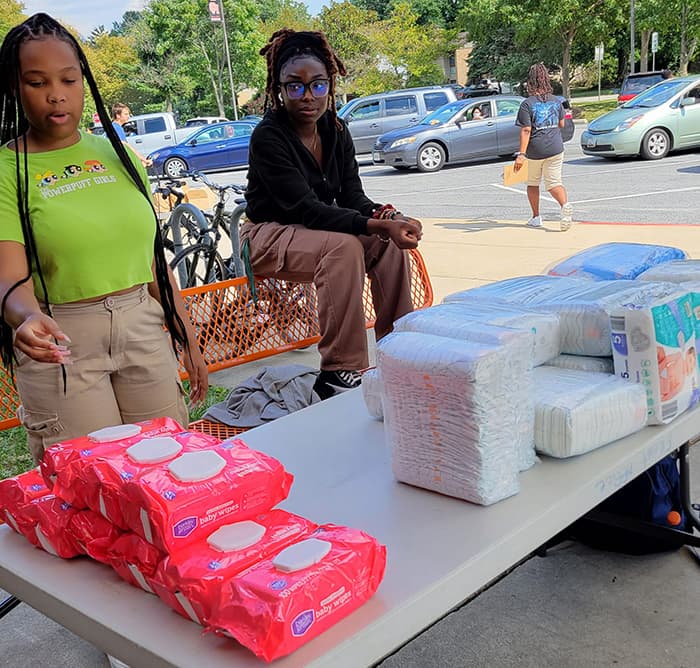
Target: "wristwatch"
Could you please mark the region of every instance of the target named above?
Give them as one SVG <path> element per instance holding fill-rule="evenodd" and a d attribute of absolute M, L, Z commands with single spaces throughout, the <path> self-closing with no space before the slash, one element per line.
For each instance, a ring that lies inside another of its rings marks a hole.
<path fill-rule="evenodd" d="M 526 157 L 526 153 L 520 152 L 519 151 L 516 155 L 517 158 L 519 156 Z"/>

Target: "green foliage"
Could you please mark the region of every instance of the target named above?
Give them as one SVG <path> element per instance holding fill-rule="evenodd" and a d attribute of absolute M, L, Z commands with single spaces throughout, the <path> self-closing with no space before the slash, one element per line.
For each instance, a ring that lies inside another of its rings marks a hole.
<path fill-rule="evenodd" d="M 27 18 L 23 13 L 24 7 L 23 3 L 12 0 L 0 0 L 0 40 L 2 40 L 10 29 Z"/>
<path fill-rule="evenodd" d="M 617 107 L 617 103 L 616 99 L 597 102 L 573 102 L 573 106 L 572 110 L 576 118 L 582 118 L 589 122 L 606 113 L 613 110 Z"/>

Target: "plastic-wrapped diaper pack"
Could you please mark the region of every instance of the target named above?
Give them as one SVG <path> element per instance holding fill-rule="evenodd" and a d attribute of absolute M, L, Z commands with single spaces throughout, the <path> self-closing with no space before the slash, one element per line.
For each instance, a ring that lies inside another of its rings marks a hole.
<path fill-rule="evenodd" d="M 383 577 L 386 563 L 386 548 L 369 535 L 359 530 L 331 525 L 322 526 L 310 537 L 291 545 L 227 581 L 222 589 L 220 599 L 212 614 L 210 627 L 219 633 L 232 636 L 262 659 L 272 661 L 292 652 L 333 625 L 359 607 L 375 593 Z"/>
<path fill-rule="evenodd" d="M 364 399 L 369 415 L 375 419 L 379 420 L 383 420 L 382 389 L 381 378 L 378 369 L 375 367 L 363 373 L 361 386 Z"/>
<path fill-rule="evenodd" d="M 536 402 L 535 445 L 538 452 L 554 457 L 563 458 L 583 454 L 640 430 L 646 425 L 646 395 L 641 385 L 627 382 L 613 375 L 593 372 L 562 369 L 543 365 L 534 370 Z"/>
<path fill-rule="evenodd" d="M 174 420 L 168 417 L 163 417 L 132 424 L 116 425 L 98 430 L 82 437 L 57 443 L 46 450 L 40 468 L 45 481 L 55 494 L 78 508 L 88 508 L 87 499 L 89 491 L 83 472 L 87 464 L 96 457 L 116 454 L 144 438 L 181 432 L 183 428 Z"/>
<path fill-rule="evenodd" d="M 698 367 L 692 294 L 677 292 L 671 296 L 646 296 L 611 310 L 610 314 L 615 372 L 620 377 L 640 384 L 645 389 L 649 424 L 667 423 L 684 411 L 697 400 L 699 390 Z"/>
<path fill-rule="evenodd" d="M 512 383 L 502 397 L 508 411 L 513 414 L 515 421 L 515 428 L 512 434 L 518 454 L 518 466 L 521 471 L 529 468 L 535 463 L 534 438 L 534 402 L 532 374 L 534 333 L 530 331 L 485 324 L 474 320 L 466 304 L 456 302 L 442 304 L 410 313 L 399 319 L 395 324 L 394 332 L 411 331 L 498 346 L 502 346 L 507 353 L 506 360 L 510 369 L 507 375 Z"/>
<path fill-rule="evenodd" d="M 464 305 L 467 314 L 475 321 L 496 326 L 507 327 L 529 331 L 533 334 L 533 366 L 538 366 L 559 355 L 560 351 L 560 323 L 557 315 L 543 310 L 539 311 L 514 304 L 509 304 L 504 302 L 481 300 L 472 296 L 470 290 L 451 294 L 445 298 L 443 304 L 458 303 Z"/>
<path fill-rule="evenodd" d="M 503 398 L 515 382 L 505 347 L 411 332 L 394 332 L 378 342 L 377 353 L 378 367 L 382 375 L 386 437 L 391 449 L 392 469 L 397 480 L 483 505 L 489 505 L 518 492 L 518 455 L 515 445 L 515 415 Z"/>
<path fill-rule="evenodd" d="M 154 593 L 150 580 L 154 575 L 159 564 L 167 555 L 135 533 L 128 532 L 121 535 L 113 544 L 109 552 L 107 562 L 119 576 L 123 580 L 129 584 L 150 593 Z"/>
<path fill-rule="evenodd" d="M 293 478 L 278 460 L 261 452 L 250 449 L 241 439 L 232 439 L 210 448 L 182 454 L 172 460 L 160 464 L 127 483 L 125 490 L 130 503 L 122 506 L 124 521 L 131 529 L 164 551 L 172 553 L 190 543 L 203 539 L 222 524 L 248 519 L 268 510 L 287 497 Z"/>
<path fill-rule="evenodd" d="M 614 374 L 614 369 L 612 357 L 595 357 L 563 354 L 547 362 L 547 366 L 555 367 L 565 369 Z"/>
<path fill-rule="evenodd" d="M 687 257 L 686 253 L 679 248 L 657 245 L 622 242 L 611 242 L 586 249 L 565 259 L 547 272 L 550 276 L 562 276 L 598 280 L 634 279 L 647 270 L 653 271 L 656 266 L 676 260 L 681 260 Z"/>
<path fill-rule="evenodd" d="M 37 519 L 31 503 L 35 500 L 51 494 L 37 467 L 26 472 L 10 478 L 0 480 L 0 517 L 16 532 L 26 536 L 33 534 Z"/>
<path fill-rule="evenodd" d="M 80 477 L 86 483 L 85 498 L 88 507 L 99 512 L 117 526 L 123 529 L 128 529 L 122 507 L 131 503 L 125 492 L 126 484 L 163 463 L 174 459 L 183 453 L 212 448 L 222 442 L 217 438 L 197 432 L 182 431 L 178 433 L 143 438 L 135 442 L 128 447 L 111 453 L 107 456 L 97 456 L 90 458 L 81 471 Z"/>
<path fill-rule="evenodd" d="M 73 558 L 84 553 L 77 541 L 69 530 L 70 523 L 79 510 L 63 500 L 50 494 L 33 502 L 37 515 L 36 536 L 40 547 L 50 554 L 63 558 Z"/>
<path fill-rule="evenodd" d="M 646 295 L 660 296 L 673 294 L 678 288 L 670 284 L 620 280 L 610 281 L 593 281 L 575 278 L 547 276 L 530 276 L 504 280 L 475 288 L 464 293 L 475 299 L 503 301 L 554 312 L 559 316 L 561 327 L 561 352 L 566 354 L 607 357 L 612 355 L 609 315 L 611 309 L 642 298 Z"/>
<path fill-rule="evenodd" d="M 306 537 L 318 528 L 317 524 L 282 510 L 276 509 L 246 521 L 225 525 L 216 530 L 206 539 L 168 556 L 162 561 L 150 583 L 157 595 L 176 612 L 202 625 L 209 622 L 212 609 L 218 603 L 223 585 L 235 575 Z"/>
<path fill-rule="evenodd" d="M 80 510 L 71 517 L 68 526 L 68 532 L 74 538 L 82 553 L 101 563 L 108 564 L 110 560 L 109 556 L 113 545 L 122 533 L 118 528 L 98 513 L 91 510 Z"/>
<path fill-rule="evenodd" d="M 687 259 L 683 260 L 675 260 L 654 266 L 644 272 L 638 276 L 638 280 L 651 281 L 657 281 L 677 283 L 700 281 L 700 260 L 694 259 Z"/>

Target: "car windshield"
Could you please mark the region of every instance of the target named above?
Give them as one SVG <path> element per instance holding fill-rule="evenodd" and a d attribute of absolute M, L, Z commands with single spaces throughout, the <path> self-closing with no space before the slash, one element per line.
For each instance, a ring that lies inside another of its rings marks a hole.
<path fill-rule="evenodd" d="M 631 100 L 623 104 L 621 108 L 653 108 L 662 105 L 670 100 L 688 85 L 688 81 L 676 80 L 663 81 L 641 93 Z"/>
<path fill-rule="evenodd" d="M 621 93 L 626 94 L 638 93 L 643 91 L 662 80 L 661 75 L 655 74 L 657 75 L 642 76 L 627 79 L 624 84 Z"/>
<path fill-rule="evenodd" d="M 420 125 L 437 126 L 442 125 L 451 119 L 454 114 L 464 107 L 463 103 L 460 102 L 456 103 L 450 103 L 439 108 L 427 115 L 421 120 Z"/>

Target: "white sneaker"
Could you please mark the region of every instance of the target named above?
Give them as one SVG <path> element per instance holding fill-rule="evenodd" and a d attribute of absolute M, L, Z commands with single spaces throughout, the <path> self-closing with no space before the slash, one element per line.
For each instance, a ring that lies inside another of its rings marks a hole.
<path fill-rule="evenodd" d="M 527 221 L 526 225 L 528 226 L 537 228 L 542 227 L 543 223 L 542 222 L 541 216 L 538 215 L 531 218 Z"/>
<path fill-rule="evenodd" d="M 569 230 L 572 224 L 573 212 L 573 205 L 567 202 L 562 206 L 561 211 L 560 227 L 561 231 L 565 231 Z"/>

